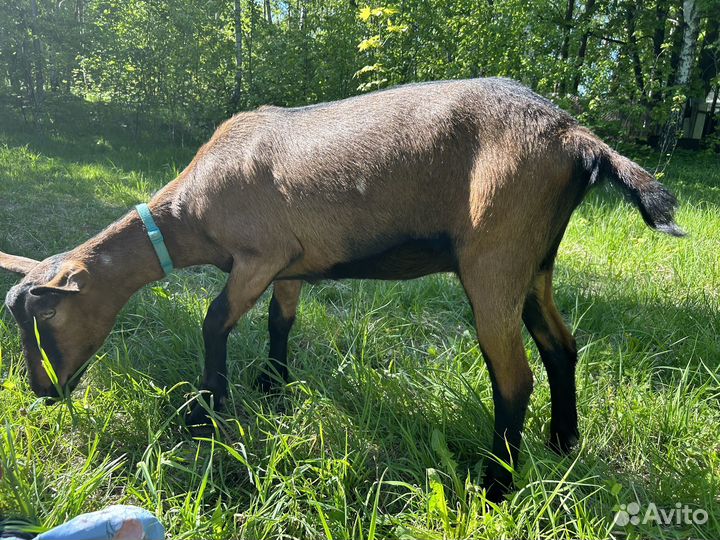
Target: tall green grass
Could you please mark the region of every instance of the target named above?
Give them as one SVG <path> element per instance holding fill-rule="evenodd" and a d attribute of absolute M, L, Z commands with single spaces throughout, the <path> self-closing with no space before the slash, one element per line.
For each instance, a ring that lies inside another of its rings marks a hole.
<path fill-rule="evenodd" d="M 241 322 L 229 341 L 230 392 L 225 413 L 215 415 L 216 436 L 194 439 L 181 428 L 183 406 L 195 399 L 202 361 L 201 322 L 208 305 L 223 285 L 223 274 L 213 269 L 180 271 L 140 292 L 121 314 L 114 331 L 74 393 L 72 406 L 44 406 L 33 396 L 26 381 L 18 332 L 8 312 L 1 311 L 0 325 L 0 518 L 10 530 L 42 531 L 78 514 L 114 503 L 135 503 L 156 513 L 174 538 L 610 538 L 720 538 L 720 268 L 720 168 L 717 156 L 677 154 L 662 179 L 678 194 L 682 205 L 678 220 L 691 236 L 681 241 L 656 234 L 645 228 L 638 214 L 609 189 L 595 191 L 575 214 L 561 248 L 556 275 L 556 301 L 578 337 L 581 355 L 577 374 L 582 443 L 577 452 L 561 459 L 545 447 L 550 412 L 549 389 L 538 355 L 528 338 L 526 346 L 536 378 L 516 480 L 518 489 L 499 507 L 487 505 L 479 482 L 492 435 L 491 385 L 474 336 L 471 311 L 455 278 L 444 274 L 406 283 L 330 282 L 306 287 L 291 340 L 293 382 L 270 395 L 262 395 L 251 384 L 265 363 L 267 294 Z M 74 246 L 151 194 L 184 166 L 191 151 L 126 137 L 116 124 L 82 124 L 75 116 L 38 129 L 8 118 L 0 132 L 0 249 L 38 258 Z M 672 510 L 677 502 L 708 511 L 706 524 L 614 526 L 613 517 L 620 506 L 635 501 Z M 10 287 L 15 278 L 1 274 L 0 291 Z"/>

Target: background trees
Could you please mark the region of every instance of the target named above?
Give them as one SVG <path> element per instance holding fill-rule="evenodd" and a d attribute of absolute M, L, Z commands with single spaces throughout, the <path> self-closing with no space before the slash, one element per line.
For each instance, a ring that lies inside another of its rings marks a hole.
<path fill-rule="evenodd" d="M 399 83 L 436 79 L 496 75 L 515 77 L 556 101 L 601 131 L 624 139 L 637 138 L 670 146 L 686 118 L 693 121 L 707 100 L 717 102 L 718 85 L 720 0 L 562 0 L 383 0 L 380 4 L 339 0 L 0 0 L 0 90 L 18 106 L 37 112 L 49 96 L 74 96 L 124 105 L 136 130 L 145 122 L 163 122 L 170 127 L 205 131 L 230 113 L 262 104 L 298 105 L 343 97 Z M 714 123 L 703 118 L 705 140 L 711 137 Z"/>

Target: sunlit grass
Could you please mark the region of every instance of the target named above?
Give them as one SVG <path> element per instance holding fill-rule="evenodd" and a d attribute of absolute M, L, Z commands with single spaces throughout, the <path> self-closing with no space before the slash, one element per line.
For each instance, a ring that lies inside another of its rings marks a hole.
<path fill-rule="evenodd" d="M 306 286 L 291 340 L 293 382 L 271 396 L 261 395 L 251 384 L 265 363 L 267 294 L 240 323 L 230 339 L 230 392 L 226 412 L 215 416 L 218 437 L 193 440 L 181 427 L 183 405 L 196 398 L 202 355 L 201 322 L 208 305 L 222 287 L 224 276 L 214 269 L 181 271 L 139 292 L 122 313 L 112 335 L 72 396 L 72 407 L 39 405 L 27 384 L 17 329 L 8 312 L 0 316 L 0 518 L 8 519 L 13 529 L 43 530 L 77 514 L 115 503 L 135 503 L 156 513 L 174 538 L 541 538 L 720 538 L 720 301 L 720 169 L 717 156 L 676 155 L 663 180 L 681 197 L 679 221 L 691 236 L 679 241 L 647 230 L 637 212 L 608 190 L 593 193 L 574 216 L 560 252 L 556 274 L 556 300 L 579 340 L 578 384 L 582 445 L 576 453 L 561 459 L 545 447 L 551 402 L 546 377 L 531 341 L 526 340 L 536 381 L 526 426 L 523 454 L 516 473 L 517 490 L 498 508 L 488 508 L 479 482 L 492 435 L 491 385 L 474 337 L 471 311 L 455 278 L 443 275 L 405 283 L 340 282 Z M 188 155 L 159 144 L 150 156 L 136 157 L 146 149 L 110 135 L 87 151 L 70 134 L 59 130 L 53 137 L 24 128 L 22 139 L 15 131 L 0 137 L 0 249 L 38 258 L 67 249 L 89 237 L 173 177 Z M 710 513 L 706 525 L 613 527 L 615 510 L 632 501 L 669 508 L 680 502 Z M 0 290 L 5 291 L 15 280 L 2 273 Z"/>

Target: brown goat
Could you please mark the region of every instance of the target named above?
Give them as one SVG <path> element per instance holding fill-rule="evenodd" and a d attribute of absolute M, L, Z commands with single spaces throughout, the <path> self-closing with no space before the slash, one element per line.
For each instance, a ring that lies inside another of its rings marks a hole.
<path fill-rule="evenodd" d="M 514 81 L 494 78 L 409 85 L 332 103 L 292 109 L 269 107 L 237 115 L 222 125 L 181 174 L 153 197 L 149 205 L 177 268 L 210 263 L 230 273 L 224 291 L 212 302 L 203 325 L 206 359 L 202 388 L 210 391 L 218 407 L 226 394 L 226 347 L 229 331 L 273 282 L 269 321 L 271 360 L 281 379 L 286 376 L 287 343 L 303 280 L 354 278 L 410 279 L 436 272 L 456 272 L 474 310 L 478 339 L 491 376 L 495 414 L 493 453 L 501 461 L 515 463 L 533 378 L 523 347 L 522 320 L 530 331 L 548 371 L 552 402 L 550 445 L 566 453 L 578 440 L 575 386 L 576 344 L 552 301 L 553 261 L 571 214 L 590 187 L 607 177 L 626 192 L 650 227 L 677 236 L 684 234 L 673 222 L 676 199 L 638 165 L 616 153 L 562 110 Z M 7 295 L 6 303 L 20 327 L 32 389 L 39 395 L 56 395 L 42 364 L 33 329 L 35 319 L 43 342 L 63 386 L 103 343 L 124 303 L 141 287 L 164 276 L 139 214 L 134 210 L 74 250 L 40 261 L 0 254 L 0 267 L 26 275 Z M 485 480 L 491 500 L 499 500 L 511 484 L 511 474 L 497 462 L 489 463 Z M 188 418 L 191 425 L 204 423 L 204 409 L 196 407 Z"/>

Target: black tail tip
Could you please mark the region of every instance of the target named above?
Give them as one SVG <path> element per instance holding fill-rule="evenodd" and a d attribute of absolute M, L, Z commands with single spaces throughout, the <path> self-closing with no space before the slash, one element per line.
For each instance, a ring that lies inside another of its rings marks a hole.
<path fill-rule="evenodd" d="M 682 229 L 674 222 L 664 223 L 654 225 L 654 229 L 665 234 L 675 237 L 686 237 L 687 233 Z"/>
<path fill-rule="evenodd" d="M 643 190 L 639 190 L 633 194 L 637 197 L 638 207 L 645 221 L 651 228 L 674 237 L 683 237 L 687 234 L 675 223 L 674 216 L 678 206 L 678 202 L 675 196 L 657 181 L 654 181 Z"/>

